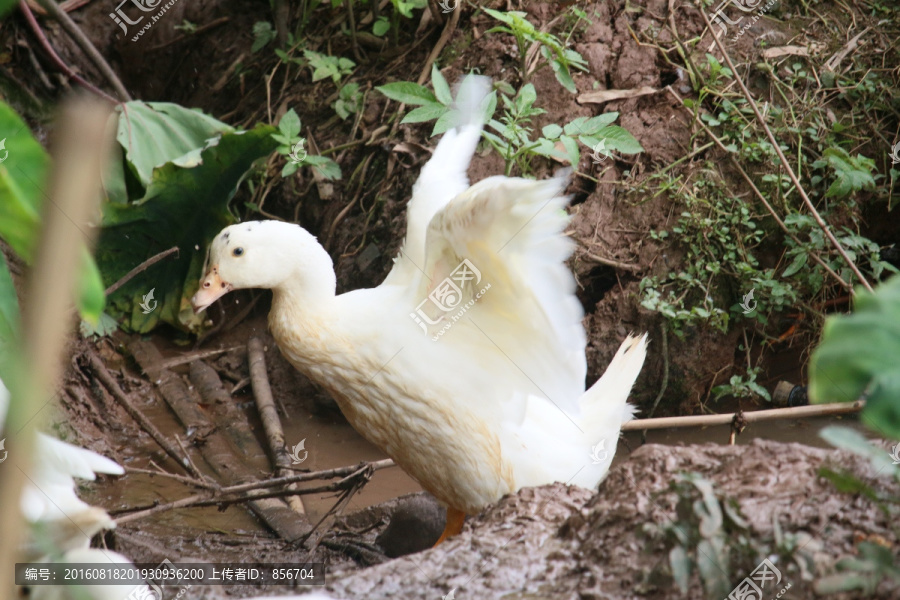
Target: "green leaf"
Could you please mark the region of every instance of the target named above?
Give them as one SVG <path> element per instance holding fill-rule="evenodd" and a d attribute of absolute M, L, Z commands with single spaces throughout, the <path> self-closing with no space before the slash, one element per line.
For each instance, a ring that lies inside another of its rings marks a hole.
<path fill-rule="evenodd" d="M 299 117 L 296 113 L 293 108 L 292 108 L 283 115 L 278 124 L 278 128 L 284 137 L 285 138 L 284 145 L 291 145 L 295 139 L 299 136 L 301 129 L 301 121 Z"/>
<path fill-rule="evenodd" d="M 389 31 L 390 27 L 390 22 L 386 16 L 379 16 L 379 18 L 374 22 L 372 30 L 374 35 L 381 37 Z"/>
<path fill-rule="evenodd" d="M 680 589 L 685 595 L 688 591 L 691 569 L 691 561 L 683 546 L 679 545 L 675 545 L 669 552 L 669 562 L 673 578 Z"/>
<path fill-rule="evenodd" d="M 272 24 L 268 22 L 256 22 L 253 26 L 254 41 L 251 47 L 251 53 L 256 53 L 265 46 L 276 38 L 276 33 L 272 26 Z"/>
<path fill-rule="evenodd" d="M 580 151 L 576 140 L 568 136 L 562 136 L 560 140 L 566 150 L 568 159 L 573 167 L 577 167 L 580 159 Z"/>
<path fill-rule="evenodd" d="M 117 140 L 125 151 L 125 158 L 144 187 L 150 184 L 154 168 L 183 159 L 180 163 L 185 166 L 196 162 L 198 150 L 204 147 L 206 141 L 223 133 L 232 133 L 235 129 L 201 112 L 170 103 L 132 101 L 117 106 L 116 110 L 119 114 Z"/>
<path fill-rule="evenodd" d="M 522 87 L 516 98 L 516 105 L 520 112 L 524 112 L 532 106 L 537 98 L 536 91 L 534 85 L 529 83 Z"/>
<path fill-rule="evenodd" d="M 110 297 L 110 314 L 124 319 L 123 325 L 134 331 L 144 333 L 164 322 L 181 329 L 196 329 L 201 321 L 191 310 L 189 298 L 196 291 L 208 244 L 221 229 L 234 221 L 227 208 L 240 182 L 256 160 L 269 155 L 278 144 L 272 137 L 275 128 L 261 125 L 247 132 L 225 133 L 201 150 L 199 165 L 184 167 L 171 162 L 157 168 L 143 198 L 128 205 L 105 204 L 103 214 L 103 225 L 98 246 L 97 258 L 107 283 L 111 283 L 148 258 L 173 246 L 178 246 L 180 253 L 152 266 L 127 283 Z M 158 305 L 146 315 L 139 305 L 152 289 Z M 160 144 L 167 145 L 166 140 L 157 140 Z"/>
<path fill-rule="evenodd" d="M 621 127 L 617 126 L 609 126 L 602 129 L 594 136 L 580 136 L 580 141 L 589 147 L 594 148 L 601 140 L 604 141 L 604 147 L 608 150 L 615 150 L 623 154 L 635 154 L 645 151 L 640 144 L 628 131 Z"/>
<path fill-rule="evenodd" d="M 867 402 L 861 418 L 864 422 L 885 437 L 900 438 L 900 372 L 897 368 L 897 358 L 900 354 L 900 276 L 895 276 L 878 286 L 874 294 L 861 290 L 857 293 L 855 311 L 852 315 L 831 316 L 826 320 L 820 344 L 813 353 L 810 363 L 810 398 L 813 403 L 851 402 L 866 394 Z"/>
<path fill-rule="evenodd" d="M 336 180 L 341 178 L 342 174 L 339 165 L 334 161 L 327 157 L 316 155 L 309 155 L 303 162 L 303 164 L 307 164 L 311 166 L 325 178 L 331 180 Z"/>
<path fill-rule="evenodd" d="M 820 437 L 835 447 L 851 451 L 855 454 L 869 460 L 878 473 L 884 470 L 889 472 L 900 473 L 900 469 L 894 464 L 889 452 L 875 445 L 857 431 L 844 426 L 828 426 L 819 432 Z"/>
<path fill-rule="evenodd" d="M 565 133 L 571 136 L 592 135 L 598 134 L 602 129 L 615 121 L 619 117 L 619 112 L 610 112 L 592 118 L 580 117 L 572 121 L 565 126 Z"/>
<path fill-rule="evenodd" d="M 431 134 L 431 137 L 441 134 L 454 127 L 457 123 L 457 116 L 452 110 L 448 110 L 440 116 L 435 123 L 434 127 Z"/>
<path fill-rule="evenodd" d="M 782 275 L 784 278 L 790 277 L 796 273 L 807 264 L 808 256 L 806 252 L 801 252 L 796 255 L 794 259 L 791 263 L 785 270 Z"/>
<path fill-rule="evenodd" d="M 450 111 L 446 106 L 439 104 L 431 104 L 415 108 L 411 111 L 402 119 L 401 123 L 416 123 L 425 122 L 437 119 Z"/>
<path fill-rule="evenodd" d="M 874 162 L 859 154 L 856 158 L 850 156 L 842 147 L 830 147 L 824 151 L 823 156 L 835 171 L 836 179 L 826 193 L 826 197 L 845 197 L 854 192 L 866 189 L 874 189 L 875 181 L 871 173 L 874 168 Z"/>
<path fill-rule="evenodd" d="M 425 87 L 412 82 L 402 81 L 387 84 L 374 88 L 392 100 L 406 104 L 417 105 L 434 104 L 439 103 L 435 95 Z"/>
<path fill-rule="evenodd" d="M 542 128 L 542 135 L 546 138 L 552 140 L 558 139 L 563 132 L 563 128 L 556 124 L 552 124 L 552 123 Z"/>
<path fill-rule="evenodd" d="M 30 264 L 37 246 L 40 229 L 40 214 L 46 194 L 41 186 L 46 184 L 49 175 L 50 159 L 38 142 L 33 138 L 27 126 L 9 105 L 0 101 L 0 132 L 12 132 L 1 140 L 4 161 L 0 165 L 0 235 L 25 262 Z M 103 309 L 105 303 L 104 288 L 97 268 L 86 248 L 82 246 L 82 269 L 78 282 L 77 303 L 82 317 L 94 321 Z"/>
<path fill-rule="evenodd" d="M 451 92 L 446 80 L 437 68 L 436 64 L 432 64 L 432 74 L 431 74 L 435 95 L 438 101 L 445 106 L 449 106 L 453 101 Z"/>

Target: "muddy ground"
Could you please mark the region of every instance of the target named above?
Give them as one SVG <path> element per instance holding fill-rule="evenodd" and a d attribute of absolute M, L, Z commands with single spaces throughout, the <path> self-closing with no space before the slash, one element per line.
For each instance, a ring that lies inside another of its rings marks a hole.
<path fill-rule="evenodd" d="M 878 491 L 897 498 L 897 486 L 848 454 L 789 444 L 741 441 L 738 446 L 640 446 L 640 437 L 632 434 L 600 493 L 557 485 L 523 492 L 501 501 L 470 522 L 461 536 L 438 549 L 397 559 L 388 557 L 426 547 L 442 524 L 427 499 L 385 502 L 420 489 L 398 469 L 382 469 L 350 500 L 335 523 L 328 519 L 303 546 L 288 545 L 242 506 L 182 509 L 121 525 L 101 541 L 140 562 L 185 559 L 285 562 L 320 560 L 329 564 L 329 589 L 340 598 L 438 598 L 455 589 L 459 598 L 674 598 L 702 596 L 700 578 L 693 572 L 686 595 L 674 584 L 667 558 L 674 544 L 661 529 L 675 517 L 676 492 L 667 491 L 677 472 L 694 471 L 713 481 L 720 498 L 735 499 L 749 523 L 747 531 L 729 531 L 722 563 L 734 586 L 765 556 L 776 556 L 792 598 L 813 597 L 811 578 L 834 572 L 836 559 L 857 553 L 860 541 L 873 540 L 897 553 L 895 531 L 870 499 L 838 492 L 816 474 L 822 463 L 840 464 L 866 476 Z M 339 121 L 329 107 L 336 89 L 328 82 L 311 83 L 308 70 L 279 67 L 270 47 L 252 54 L 253 24 L 267 17 L 268 4 L 243 0 L 178 1 L 163 22 L 133 43 L 108 16 L 111 6 L 96 0 L 71 13 L 136 98 L 195 106 L 235 126 L 276 121 L 290 106 L 298 110 L 306 135 L 322 149 L 364 140 L 334 155 L 346 176 L 328 190 L 305 175 L 274 185 L 265 200 L 265 212 L 300 223 L 320 238 L 335 260 L 339 292 L 380 284 L 404 235 L 405 206 L 414 180 L 428 156 L 430 125 L 392 125 L 387 118 L 396 107 L 372 90 L 359 123 Z M 699 147 L 689 116 L 668 93 L 597 104 L 579 104 L 546 70 L 532 79 L 545 114 L 535 120 L 536 127 L 612 111 L 646 149 L 642 154 L 594 165 L 584 152 L 578 169 L 598 181 L 578 176 L 569 191 L 573 194 L 571 235 L 579 247 L 571 260 L 588 332 L 588 382 L 596 380 L 628 331 L 648 331 L 658 343 L 662 317 L 639 306 L 639 281 L 675 268 L 682 253 L 676 243 L 650 240 L 648 231 L 670 228 L 677 209 L 665 193 L 647 197 L 639 184 Z M 163 328 L 148 338 L 165 360 L 221 347 L 236 349 L 204 360 L 219 373 L 255 439 L 264 438 L 247 384 L 246 341 L 255 334 L 267 341 L 268 372 L 290 444 L 305 439 L 309 456 L 302 468 L 317 471 L 385 457 L 349 428 L 329 398 L 283 361 L 265 330 L 269 295 L 247 291 L 226 302 L 213 319 L 226 326 L 197 342 Z M 111 456 L 127 467 L 181 472 L 101 386 L 85 357 L 95 352 L 142 411 L 167 435 L 180 436 L 206 473 L 197 446 L 128 350 L 137 337 L 120 332 L 102 341 L 75 341 L 61 405 L 53 420 L 61 437 Z M 591 26 L 574 34 L 575 47 L 588 61 L 589 73 L 574 75 L 579 91 L 669 86 L 686 97 L 692 96 L 679 55 L 637 40 L 638 35 L 657 30 L 659 45 L 673 46 L 672 26 L 683 40 L 705 33 L 698 9 L 678 1 L 618 1 L 578 4 L 598 14 Z M 712 387 L 728 379 L 744 356 L 739 346 L 752 327 L 734 327 L 727 333 L 696 327 L 682 340 L 669 335 L 667 352 L 653 343 L 632 400 L 646 413 L 663 388 L 656 416 L 726 409 L 737 404 L 707 405 Z M 19 16 L 3 22 L 2 77 L 30 93 L 11 100 L 45 139 L 50 104 L 66 91 Z M 449 82 L 472 70 L 516 84 L 512 39 L 484 34 L 494 22 L 467 6 L 438 61 Z M 759 39 L 773 46 L 821 38 L 832 51 L 847 42 L 837 34 L 851 21 L 874 25 L 876 19 L 863 8 L 820 7 L 836 30 L 800 18 L 797 7 L 787 1 L 730 49 L 742 64 L 752 64 L 762 51 Z M 401 31 L 398 47 L 377 51 L 365 46 L 353 77 L 366 90 L 390 81 L 416 79 L 444 28 L 426 21 L 421 32 Z M 136 472 L 82 489 L 91 500 L 116 514 L 188 496 L 194 489 L 173 479 Z M 811 324 L 764 351 L 762 385 L 771 390 L 779 379 L 805 382 L 805 363 L 819 331 Z M 352 54 L 346 36 L 336 35 L 338 11 L 317 10 L 307 37 L 311 48 L 336 55 Z M 53 22 L 41 22 L 60 56 L 92 82 L 104 81 Z M 417 502 L 414 513 L 425 520 L 395 537 L 415 539 L 415 547 L 401 548 L 381 535 L 400 504 Z M 755 428 L 755 434 L 815 444 L 818 425 L 794 422 Z M 533 21 L 546 26 L 560 14 L 556 3 L 492 2 L 494 8 L 526 10 Z M 658 432 L 648 438 L 668 444 L 727 440 L 727 427 L 698 433 Z M 881 245 L 900 239 L 900 225 L 874 214 L 868 235 Z M 493 154 L 476 157 L 469 172 L 473 182 L 502 171 L 502 161 Z M 310 522 L 318 521 L 336 502 L 333 493 L 307 497 Z M 242 458 L 261 477 L 272 469 L 262 444 Z M 775 521 L 784 534 L 800 540 L 796 554 L 776 549 Z M 711 149 L 676 167 L 697 170 L 702 159 L 723 159 Z M 859 592 L 855 597 L 898 597 L 886 584 L 873 594 Z M 187 20 L 202 28 L 194 35 L 173 27 Z M 630 265 L 627 269 L 597 263 L 592 254 Z M 236 324 L 232 317 L 253 300 L 256 307 Z M 261 593 L 249 587 L 226 590 L 237 597 Z M 182 363 L 171 370 L 187 382 L 190 368 Z M 772 323 L 767 333 L 776 336 L 791 323 Z M 542 164 L 534 174 L 545 177 L 558 165 Z M 366 165 L 351 185 L 347 177 L 358 165 Z M 749 82 L 756 93 L 766 85 L 757 77 Z M 804 572 L 791 556 L 808 556 Z M 252 200 L 244 187 L 234 204 Z M 216 597 L 223 589 L 195 590 Z M 745 537 L 753 550 L 736 548 Z"/>

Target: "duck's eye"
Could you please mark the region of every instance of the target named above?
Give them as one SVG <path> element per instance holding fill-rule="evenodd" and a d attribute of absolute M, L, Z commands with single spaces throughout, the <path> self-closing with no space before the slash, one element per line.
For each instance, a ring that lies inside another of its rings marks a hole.
<path fill-rule="evenodd" d="M 244 254 L 244 250 L 242 247 L 238 247 L 233 250 L 233 256 L 238 257 Z"/>

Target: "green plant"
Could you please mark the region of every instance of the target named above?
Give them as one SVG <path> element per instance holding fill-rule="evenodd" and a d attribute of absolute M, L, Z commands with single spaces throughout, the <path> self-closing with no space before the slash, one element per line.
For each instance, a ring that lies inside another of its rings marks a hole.
<path fill-rule="evenodd" d="M 827 166 L 831 167 L 835 173 L 835 179 L 826 192 L 826 197 L 845 198 L 858 191 L 875 189 L 875 180 L 872 174 L 876 167 L 875 162 L 859 154 L 855 157 L 851 157 L 847 151 L 839 147 L 830 147 L 824 151 L 823 160 L 815 161 L 812 166 L 818 170 Z M 813 178 L 812 184 L 816 184 L 822 178 Z"/>
<path fill-rule="evenodd" d="M 708 171 L 700 173 L 697 179 L 682 183 L 672 197 L 683 209 L 671 231 L 651 232 L 651 238 L 659 240 L 675 240 L 685 253 L 679 270 L 672 270 L 664 277 L 652 276 L 644 278 L 640 285 L 642 306 L 660 313 L 666 317 L 673 332 L 683 339 L 688 327 L 709 324 L 724 332 L 728 327 L 732 314 L 742 314 L 742 308 L 731 300 L 755 288 L 760 292 L 756 296 L 758 304 L 751 314 L 753 319 L 766 324 L 768 312 L 783 310 L 797 299 L 791 284 L 777 281 L 773 269 L 761 269 L 753 250 L 764 239 L 765 233 L 758 225 L 749 205 L 743 199 L 726 194 L 720 185 L 709 179 Z"/>
<path fill-rule="evenodd" d="M 342 120 L 346 120 L 350 115 L 358 112 L 362 106 L 363 99 L 363 95 L 359 90 L 359 84 L 354 82 L 348 82 L 340 88 L 338 98 L 331 106 Z"/>
<path fill-rule="evenodd" d="M 282 178 L 291 176 L 302 166 L 310 166 L 327 179 L 340 179 L 342 174 L 339 165 L 327 157 L 315 155 L 309 155 L 304 147 L 305 139 L 300 137 L 301 125 L 300 119 L 294 110 L 290 109 L 283 115 L 278 124 L 278 131 L 270 135 L 278 144 L 275 150 L 281 155 L 289 157 L 281 172 Z"/>
<path fill-rule="evenodd" d="M 503 12 L 485 8 L 485 12 L 505 25 L 491 28 L 487 33 L 506 33 L 515 36 L 519 54 L 519 67 L 521 77 L 527 81 L 529 77 L 527 58 L 529 48 L 535 43 L 539 44 L 541 54 L 546 64 L 550 66 L 560 84 L 571 93 L 577 92 L 571 73 L 572 69 L 587 71 L 587 63 L 579 53 L 566 47 L 557 37 L 549 33 L 539 31 L 527 18 L 527 14 L 519 11 Z"/>
<path fill-rule="evenodd" d="M 254 40 L 251 47 L 251 52 L 256 53 L 276 38 L 277 34 L 270 22 L 256 22 L 253 27 L 253 32 Z"/>
<path fill-rule="evenodd" d="M 413 10 L 425 8 L 429 0 L 391 0 L 393 7 L 389 23 L 389 30 L 391 31 L 393 44 L 397 46 L 398 40 L 400 18 L 413 19 Z M 377 36 L 379 30 L 382 36 L 387 31 L 384 27 L 384 24 L 378 25 L 377 20 L 373 27 L 373 31 Z"/>
<path fill-rule="evenodd" d="M 196 33 L 197 29 L 197 25 L 194 23 L 184 19 L 180 25 L 175 25 L 174 29 L 182 31 L 189 35 Z"/>
<path fill-rule="evenodd" d="M 504 159 L 507 176 L 516 165 L 522 173 L 531 173 L 531 160 L 538 156 L 568 160 L 573 167 L 577 167 L 580 158 L 579 141 L 592 149 L 604 144 L 607 151 L 615 150 L 627 155 L 644 151 L 636 139 L 623 127 L 609 125 L 618 118 L 618 113 L 609 113 L 592 118 L 580 117 L 563 126 L 551 124 L 541 129 L 542 137 L 533 138 L 532 118 L 544 114 L 544 110 L 535 106 L 537 96 L 533 84 L 526 84 L 517 92 L 505 82 L 497 82 L 495 91 L 490 93 L 483 106 L 488 129 L 482 135 Z M 413 82 L 394 82 L 375 89 L 396 101 L 418 106 L 403 117 L 402 123 L 414 123 L 436 121 L 431 136 L 444 132 L 455 123 L 451 108 L 452 96 L 449 86 L 437 67 L 432 67 L 432 83 L 434 91 Z M 502 111 L 497 119 L 491 118 L 496 110 L 498 89 L 503 103 Z M 557 149 L 556 144 L 562 145 L 563 150 Z"/>
<path fill-rule="evenodd" d="M 667 491 L 676 495 L 675 519 L 662 525 L 647 525 L 644 530 L 654 537 L 662 537 L 669 548 L 669 566 L 673 580 L 685 595 L 689 590 L 689 583 L 692 572 L 696 571 L 709 597 L 721 598 L 727 596 L 732 586 L 729 577 L 732 563 L 743 564 L 749 562 L 749 557 L 755 554 L 749 539 L 749 525 L 740 514 L 737 504 L 734 500 L 720 500 L 715 493 L 712 483 L 697 473 L 678 473 Z"/>
<path fill-rule="evenodd" d="M 356 65 L 352 60 L 342 57 L 331 56 L 308 50 L 304 50 L 304 54 L 312 71 L 312 81 L 315 82 L 329 77 L 336 83 L 340 82 L 342 77 L 350 74 Z"/>
<path fill-rule="evenodd" d="M 761 368 L 748 368 L 745 376 L 737 375 L 733 375 L 727 384 L 720 385 L 712 388 L 713 399 L 717 400 L 724 396 L 731 396 L 735 398 L 753 398 L 758 396 L 763 398 L 768 401 L 772 401 L 769 392 L 755 381 L 760 374 Z"/>
<path fill-rule="evenodd" d="M 392 100 L 417 107 L 405 115 L 400 123 L 420 123 L 436 120 L 431 136 L 439 135 L 453 126 L 453 117 L 451 113 L 452 95 L 448 84 L 436 65 L 432 65 L 431 79 L 434 92 L 423 86 L 412 82 L 403 81 L 386 84 L 375 88 L 381 93 Z M 490 108 L 491 101 L 496 104 L 496 94 L 492 91 L 487 107 L 489 115 L 493 113 L 493 108 Z"/>

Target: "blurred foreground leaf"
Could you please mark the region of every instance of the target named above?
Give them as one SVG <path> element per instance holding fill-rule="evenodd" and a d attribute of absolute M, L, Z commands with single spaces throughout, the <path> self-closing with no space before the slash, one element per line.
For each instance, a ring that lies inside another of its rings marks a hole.
<path fill-rule="evenodd" d="M 862 421 L 885 437 L 900 438 L 900 332 L 900 276 L 896 276 L 879 286 L 874 293 L 859 291 L 856 296 L 855 309 L 852 314 L 829 317 L 825 323 L 821 342 L 811 357 L 809 394 L 812 403 L 851 402 L 866 394 L 866 406 L 862 414 Z"/>

